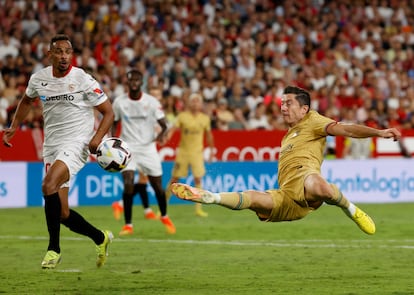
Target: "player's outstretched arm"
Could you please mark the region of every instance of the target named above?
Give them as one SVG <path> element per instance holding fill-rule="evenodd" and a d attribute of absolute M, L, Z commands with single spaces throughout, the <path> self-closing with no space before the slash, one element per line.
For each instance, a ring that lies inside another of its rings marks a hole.
<path fill-rule="evenodd" d="M 372 128 L 364 125 L 349 123 L 335 123 L 327 126 L 327 134 L 335 136 L 343 136 L 357 138 L 377 137 L 388 138 L 393 138 L 395 142 L 401 138 L 401 134 L 399 130 L 395 128 L 381 129 Z"/>
<path fill-rule="evenodd" d="M 10 127 L 4 130 L 3 139 L 3 144 L 8 147 L 12 147 L 12 144 L 10 142 L 11 139 L 20 125 L 26 117 L 32 107 L 32 103 L 33 99 L 28 97 L 27 95 L 24 95 L 22 99 L 20 101 L 18 105 L 15 113 L 13 117 L 12 122 Z"/>

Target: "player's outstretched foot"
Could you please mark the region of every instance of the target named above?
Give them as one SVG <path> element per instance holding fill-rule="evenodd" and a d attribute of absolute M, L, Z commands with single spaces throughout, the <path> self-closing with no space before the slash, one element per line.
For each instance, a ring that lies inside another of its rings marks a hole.
<path fill-rule="evenodd" d="M 114 217 L 116 220 L 120 220 L 121 216 L 123 212 L 123 206 L 117 201 L 116 201 L 112 203 L 112 208 Z"/>
<path fill-rule="evenodd" d="M 162 216 L 160 219 L 161 221 L 164 225 L 168 234 L 174 234 L 176 233 L 176 229 L 175 226 L 171 220 L 168 216 Z"/>
<path fill-rule="evenodd" d="M 133 226 L 129 225 L 124 225 L 119 233 L 119 236 L 128 236 L 133 234 Z"/>
<path fill-rule="evenodd" d="M 60 263 L 61 259 L 61 254 L 56 252 L 52 250 L 49 250 L 44 257 L 42 262 L 41 263 L 41 267 L 44 269 L 53 269 Z"/>
<path fill-rule="evenodd" d="M 359 227 L 362 231 L 368 234 L 372 235 L 375 233 L 376 229 L 374 221 L 372 220 L 370 216 L 363 211 L 357 207 L 355 213 L 351 218 Z"/>
<path fill-rule="evenodd" d="M 209 204 L 214 203 L 214 197 L 213 193 L 209 192 L 209 191 L 198 188 L 192 187 L 188 185 L 179 183 L 174 183 L 170 186 L 172 191 L 178 198 L 195 202 Z"/>
<path fill-rule="evenodd" d="M 97 267 L 100 267 L 104 265 L 106 261 L 108 255 L 109 245 L 112 241 L 113 237 L 113 235 L 111 231 L 105 230 L 106 231 L 102 231 L 105 237 L 104 240 L 101 244 L 96 246 L 97 259 L 96 262 Z"/>

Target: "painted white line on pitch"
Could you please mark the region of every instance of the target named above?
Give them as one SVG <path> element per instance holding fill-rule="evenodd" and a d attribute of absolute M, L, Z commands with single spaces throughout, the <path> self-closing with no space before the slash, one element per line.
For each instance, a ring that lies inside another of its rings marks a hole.
<path fill-rule="evenodd" d="M 82 271 L 78 269 L 59 269 L 57 270 L 53 270 L 56 272 L 71 273 L 81 273 Z"/>
<path fill-rule="evenodd" d="M 115 238 L 113 242 L 130 243 L 161 243 L 184 244 L 207 245 L 217 245 L 240 246 L 258 246 L 277 247 L 281 248 L 286 247 L 291 247 L 302 248 L 306 247 L 319 248 L 389 248 L 414 249 L 414 240 L 333 240 L 323 240 L 319 239 L 311 240 L 296 240 L 256 241 L 234 241 L 212 240 L 182 240 L 160 239 L 123 238 Z M 34 236 L 0 236 L 0 240 L 48 240 L 48 237 Z M 90 241 L 90 239 L 82 237 L 61 237 L 61 240 L 86 241 Z M 413 246 L 408 244 L 413 243 Z"/>
<path fill-rule="evenodd" d="M 273 242 L 263 241 L 231 241 L 209 240 L 205 241 L 187 240 L 166 240 L 144 239 L 117 239 L 117 241 L 126 242 L 132 240 L 135 242 L 162 243 L 188 244 L 207 245 L 218 245 L 241 246 L 261 246 L 280 247 L 278 248 L 286 247 L 290 247 L 303 248 L 307 247 L 320 248 L 395 248 L 414 249 L 414 245 L 384 245 L 384 241 L 374 241 L 381 244 L 379 245 L 374 244 L 366 245 L 357 244 L 366 241 L 362 240 L 356 240 L 354 245 L 350 244 L 339 243 L 334 243 L 329 240 L 320 240 L 316 241 L 304 240 L 306 241 L 298 240 L 297 242 L 287 241 L 277 241 Z M 343 240 L 349 243 L 350 241 Z M 337 239 L 336 242 L 340 242 Z"/>

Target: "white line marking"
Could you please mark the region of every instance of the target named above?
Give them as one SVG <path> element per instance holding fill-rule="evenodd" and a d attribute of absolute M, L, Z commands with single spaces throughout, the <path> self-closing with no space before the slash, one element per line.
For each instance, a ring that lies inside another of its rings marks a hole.
<path fill-rule="evenodd" d="M 81 273 L 82 271 L 78 269 L 57 269 L 59 270 L 53 270 L 56 272 L 73 273 Z"/>
<path fill-rule="evenodd" d="M 209 245 L 245 246 L 251 246 L 255 247 L 260 246 L 282 248 L 287 247 L 302 248 L 306 247 L 319 248 L 389 248 L 410 249 L 414 249 L 414 240 L 410 239 L 402 240 L 333 240 L 286 240 L 264 241 L 234 241 L 212 240 L 182 240 L 160 239 L 125 238 L 116 238 L 112 241 L 123 243 L 161 243 L 184 244 Z M 48 240 L 48 237 L 36 236 L 0 236 L 0 240 Z M 81 237 L 61 237 L 62 240 L 86 241 L 90 241 L 90 239 Z"/>

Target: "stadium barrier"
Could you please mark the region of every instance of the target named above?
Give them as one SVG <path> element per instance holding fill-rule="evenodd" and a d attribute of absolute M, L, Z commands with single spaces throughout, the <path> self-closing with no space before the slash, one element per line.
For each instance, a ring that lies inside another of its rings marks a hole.
<path fill-rule="evenodd" d="M 277 161 L 280 149 L 280 143 L 286 131 L 268 131 L 262 130 L 240 131 L 220 131 L 214 130 L 213 133 L 215 141 L 215 146 L 213 151 L 205 149 L 205 157 L 212 152 L 215 161 Z M 42 134 L 40 129 L 30 129 L 28 130 L 19 130 L 16 134 L 12 141 L 13 148 L 8 148 L 0 144 L 0 161 L 41 161 Z M 401 148 L 398 143 L 388 139 L 374 139 L 374 149 L 373 154 L 375 158 L 401 156 Z M 159 147 L 160 154 L 163 160 L 168 161 L 174 160 L 177 146 L 179 139 L 178 131 L 167 144 Z M 414 156 L 414 130 L 403 130 L 403 142 L 407 149 L 408 153 Z M 336 158 L 342 158 L 344 146 L 344 141 L 342 137 L 335 137 L 336 149 L 335 147 Z M 2 132 L 0 132 L 0 137 L 2 136 Z"/>
<path fill-rule="evenodd" d="M 335 183 L 352 202 L 359 203 L 414 202 L 414 159 L 407 159 L 386 158 L 382 159 L 358 160 L 326 160 L 322 167 L 322 173 L 329 181 Z M 247 162 L 230 161 L 207 163 L 207 174 L 203 180 L 203 184 L 206 189 L 216 192 L 221 191 L 265 190 L 278 187 L 277 178 L 277 161 Z M 43 199 L 41 191 L 41 183 L 43 175 L 43 164 L 39 162 L 0 162 L 0 208 L 39 206 L 43 206 Z M 100 168 L 95 162 L 90 162 L 82 169 L 72 183 L 69 198 L 70 206 L 99 205 L 109 205 L 114 201 L 122 198 L 123 185 L 121 173 L 109 173 Z M 164 161 L 163 166 L 164 172 L 163 179 L 165 187 L 171 175 L 172 161 Z M 148 186 L 151 204 L 157 204 L 152 188 Z M 188 203 L 172 196 L 169 204 Z M 191 184 L 192 175 L 181 181 Z M 135 204 L 140 204 L 140 197 L 135 197 Z"/>

